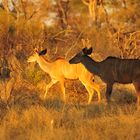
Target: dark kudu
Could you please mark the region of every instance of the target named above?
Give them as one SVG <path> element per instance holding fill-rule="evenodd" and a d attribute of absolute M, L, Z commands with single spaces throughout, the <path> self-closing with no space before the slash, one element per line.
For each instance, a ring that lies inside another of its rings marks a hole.
<path fill-rule="evenodd" d="M 81 63 L 92 73 L 95 75 L 99 76 L 107 85 L 106 96 L 107 102 L 110 102 L 110 98 L 112 90 L 113 85 L 115 82 L 124 84 L 133 83 L 137 93 L 137 101 L 140 106 L 140 60 L 138 59 L 122 59 L 114 57 L 108 57 L 104 60 L 100 62 L 97 62 L 88 56 L 89 55 L 92 53 L 92 48 L 86 49 L 88 48 L 84 48 L 84 49 L 72 58 L 69 62 L 70 64 L 74 64 Z"/>

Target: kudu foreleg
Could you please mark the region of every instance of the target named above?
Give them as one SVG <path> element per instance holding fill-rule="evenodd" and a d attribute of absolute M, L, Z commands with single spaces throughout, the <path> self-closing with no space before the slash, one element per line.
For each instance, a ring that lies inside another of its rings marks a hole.
<path fill-rule="evenodd" d="M 137 93 L 137 107 L 140 111 L 140 90 L 138 91 L 137 91 L 136 95 Z"/>
<path fill-rule="evenodd" d="M 133 82 L 133 84 L 136 90 L 137 98 L 137 105 L 140 110 L 140 77 L 137 81 Z"/>
<path fill-rule="evenodd" d="M 46 86 L 46 91 L 44 95 L 44 99 L 45 99 L 49 89 L 58 81 L 53 79 L 52 79 L 50 83 Z"/>
<path fill-rule="evenodd" d="M 107 85 L 106 94 L 107 103 L 110 103 L 110 97 L 112 92 L 112 88 L 113 84 L 108 83 Z"/>

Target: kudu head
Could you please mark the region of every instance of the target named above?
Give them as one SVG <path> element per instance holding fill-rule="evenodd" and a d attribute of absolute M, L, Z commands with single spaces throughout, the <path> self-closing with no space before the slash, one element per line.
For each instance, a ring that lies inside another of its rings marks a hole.
<path fill-rule="evenodd" d="M 33 55 L 32 55 L 28 58 L 27 62 L 36 62 L 40 56 L 45 55 L 47 53 L 47 49 L 45 49 L 39 52 L 35 47 L 34 51 Z"/>
<path fill-rule="evenodd" d="M 89 50 L 86 46 L 83 50 L 82 48 L 82 51 L 81 51 L 77 54 L 71 59 L 69 61 L 70 64 L 76 64 L 81 62 L 84 57 L 84 56 L 89 55 L 92 53 L 92 47 L 89 48 Z"/>

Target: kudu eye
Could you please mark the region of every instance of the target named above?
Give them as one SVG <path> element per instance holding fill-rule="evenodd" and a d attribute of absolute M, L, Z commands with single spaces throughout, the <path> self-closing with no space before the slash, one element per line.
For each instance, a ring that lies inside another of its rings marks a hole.
<path fill-rule="evenodd" d="M 39 52 L 39 55 L 45 55 L 47 53 L 47 49 L 42 50 L 44 51 Z"/>

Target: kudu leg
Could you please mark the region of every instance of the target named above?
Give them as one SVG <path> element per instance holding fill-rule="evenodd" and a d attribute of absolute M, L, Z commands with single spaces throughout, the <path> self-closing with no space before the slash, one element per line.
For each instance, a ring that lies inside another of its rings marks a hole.
<path fill-rule="evenodd" d="M 137 94 L 137 104 L 140 109 L 140 90 Z"/>
<path fill-rule="evenodd" d="M 137 98 L 137 105 L 140 110 L 140 80 L 138 81 L 133 82 L 133 84 L 136 90 Z"/>
<path fill-rule="evenodd" d="M 99 85 L 92 81 L 89 83 L 88 84 L 89 86 L 97 92 L 98 98 L 98 102 L 102 101 L 101 100 L 100 87 Z"/>
<path fill-rule="evenodd" d="M 89 94 L 89 100 L 88 100 L 88 104 L 90 104 L 91 103 L 92 98 L 94 94 L 94 90 L 97 92 L 98 95 L 98 102 L 100 102 L 101 101 L 101 96 L 100 96 L 100 88 L 98 84 L 94 83 L 92 80 L 91 82 L 87 82 L 88 81 L 84 82 L 81 80 L 82 83 L 82 82 L 86 89 L 86 88 Z M 93 90 L 93 89 L 95 89 Z"/>
<path fill-rule="evenodd" d="M 101 98 L 100 87 L 98 84 L 94 83 L 92 83 L 92 88 L 97 92 L 98 98 L 98 102 L 101 102 Z"/>
<path fill-rule="evenodd" d="M 89 86 L 85 85 L 85 87 L 87 90 L 89 94 L 88 104 L 90 104 L 93 96 L 94 94 L 93 88 L 92 90 Z"/>
<path fill-rule="evenodd" d="M 48 91 L 52 86 L 53 85 L 57 82 L 57 80 L 53 80 L 53 78 L 50 83 L 46 86 L 46 91 L 44 95 L 44 99 L 45 99 L 48 92 Z"/>
<path fill-rule="evenodd" d="M 90 104 L 94 93 L 93 89 L 91 88 L 90 87 L 85 81 L 81 80 L 80 80 L 85 87 L 89 94 L 88 104 Z"/>
<path fill-rule="evenodd" d="M 107 103 L 110 103 L 110 97 L 112 92 L 112 88 L 113 84 L 107 84 L 106 95 Z"/>

